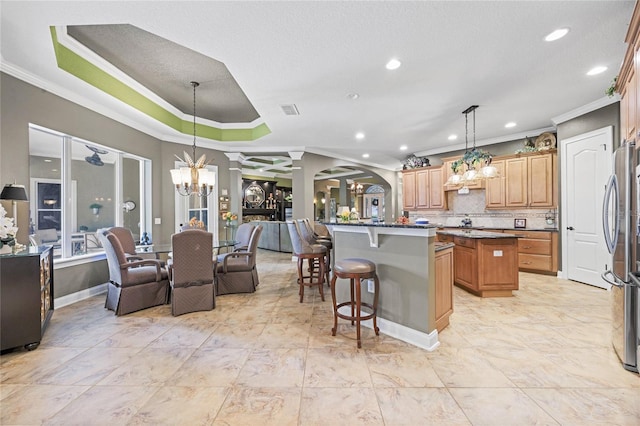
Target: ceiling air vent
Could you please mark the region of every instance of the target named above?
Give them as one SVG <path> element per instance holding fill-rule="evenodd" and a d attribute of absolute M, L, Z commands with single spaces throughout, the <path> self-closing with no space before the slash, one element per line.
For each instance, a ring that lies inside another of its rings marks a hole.
<path fill-rule="evenodd" d="M 293 116 L 294 115 L 299 115 L 299 112 L 295 104 L 289 104 L 287 105 L 281 105 L 281 107 L 285 115 Z"/>

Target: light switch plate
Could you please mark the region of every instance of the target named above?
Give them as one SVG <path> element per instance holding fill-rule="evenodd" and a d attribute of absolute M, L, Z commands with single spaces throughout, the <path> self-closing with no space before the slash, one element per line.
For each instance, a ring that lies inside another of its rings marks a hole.
<path fill-rule="evenodd" d="M 154 224 L 156 225 L 160 225 L 161 223 L 161 218 L 157 217 L 155 218 L 154 219 Z"/>
<path fill-rule="evenodd" d="M 503 251 L 501 250 L 494 250 L 493 252 L 493 256 L 496 257 L 502 257 L 503 255 Z"/>

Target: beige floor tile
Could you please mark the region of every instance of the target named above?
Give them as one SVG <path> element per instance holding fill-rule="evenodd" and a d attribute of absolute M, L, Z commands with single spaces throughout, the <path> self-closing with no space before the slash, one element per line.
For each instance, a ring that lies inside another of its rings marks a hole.
<path fill-rule="evenodd" d="M 514 387 L 515 385 L 505 376 L 503 372 L 493 366 L 479 355 L 477 350 L 473 348 L 444 348 L 440 347 L 434 355 L 429 357 L 432 366 L 438 376 L 447 387 Z"/>
<path fill-rule="evenodd" d="M 54 415 L 89 389 L 89 386 L 62 386 L 40 385 L 28 385 L 12 390 L 14 391 L 1 400 L 0 413 L 0 424 L 5 425 L 24 425 L 41 424 L 48 418 Z"/>
<path fill-rule="evenodd" d="M 471 424 L 457 403 L 446 389 L 426 388 L 380 388 L 375 390 L 385 424 L 390 425 L 466 425 Z"/>
<path fill-rule="evenodd" d="M 560 423 L 564 425 L 576 425 L 599 424 L 634 426 L 640 425 L 640 392 L 636 389 L 523 389 L 526 394 L 548 413 Z"/>
<path fill-rule="evenodd" d="M 484 425 L 488 426 L 501 425 L 555 425 L 559 424 L 523 392 L 519 389 L 508 388 L 504 389 L 496 388 L 492 389 L 480 388 L 452 388 L 448 390 L 474 426 Z"/>
<path fill-rule="evenodd" d="M 176 386 L 221 387 L 226 387 L 234 385 L 236 380 L 250 353 L 250 349 L 222 348 L 203 348 L 196 350 L 166 383 Z"/>
<path fill-rule="evenodd" d="M 209 338 L 201 346 L 201 348 L 215 348 L 219 347 L 238 348 L 251 348 L 255 346 L 256 340 L 266 327 L 266 323 L 229 324 L 221 323 L 216 328 Z"/>
<path fill-rule="evenodd" d="M 0 357 L 1 366 L 0 371 L 0 383 L 5 384 L 35 384 L 40 378 L 49 373 L 63 363 L 75 357 L 87 349 L 74 348 L 40 347 L 33 351 L 24 351 L 8 353 Z"/>
<path fill-rule="evenodd" d="M 444 385 L 435 372 L 425 353 L 402 353 L 400 354 L 368 354 L 366 358 L 374 387 L 444 387 Z"/>
<path fill-rule="evenodd" d="M 351 425 L 362 425 L 371 426 L 384 424 L 374 391 L 370 388 L 304 388 L 302 395 L 302 400 L 300 404 L 300 424 L 307 426 L 318 425 L 318 426 L 346 424 Z"/>
<path fill-rule="evenodd" d="M 309 322 L 303 323 L 294 322 L 292 323 L 270 323 L 266 325 L 262 333 L 256 339 L 255 344 L 255 348 L 307 348 L 309 339 L 309 330 L 311 325 Z"/>
<path fill-rule="evenodd" d="M 129 426 L 142 425 L 186 425 L 195 426 L 212 424 L 230 390 L 224 387 L 189 387 L 169 386 L 159 389 L 147 403 L 136 413 L 128 424 Z"/>
<path fill-rule="evenodd" d="M 260 349 L 253 351 L 245 363 L 237 379 L 238 386 L 259 387 L 301 387 L 303 379 L 306 349 Z"/>
<path fill-rule="evenodd" d="M 357 350 L 353 345 L 340 348 L 327 348 L 309 349 L 307 355 L 304 378 L 305 387 L 321 387 L 325 388 L 336 387 L 372 387 L 371 376 L 367 367 L 367 361 L 364 352 Z"/>
<path fill-rule="evenodd" d="M 44 375 L 36 381 L 40 384 L 71 385 L 93 385 L 99 382 L 118 368 L 132 360 L 141 349 L 139 348 L 100 348 L 94 347 L 84 352 L 62 364 L 57 365 L 55 369 Z"/>
<path fill-rule="evenodd" d="M 63 426 L 106 425 L 126 424 L 145 403 L 150 400 L 159 389 L 155 387 L 141 386 L 94 386 L 71 402 L 55 415 L 44 423 L 48 425 L 59 425 Z"/>
<path fill-rule="evenodd" d="M 230 392 L 225 401 L 213 424 L 214 426 L 223 425 L 229 425 L 292 426 L 298 425 L 299 411 L 301 395 L 301 388 L 234 388 Z"/>
<path fill-rule="evenodd" d="M 179 348 L 175 349 L 159 348 L 145 348 L 138 353 L 134 359 L 116 369 L 104 379 L 97 384 L 101 386 L 156 386 L 163 385 L 184 363 L 191 355 L 195 349 L 191 348 Z"/>
<path fill-rule="evenodd" d="M 216 326 L 207 322 L 198 323 L 190 320 L 189 322 L 181 323 L 175 325 L 159 336 L 149 344 L 149 347 L 165 348 L 186 347 L 198 348 L 212 335 L 215 330 Z"/>

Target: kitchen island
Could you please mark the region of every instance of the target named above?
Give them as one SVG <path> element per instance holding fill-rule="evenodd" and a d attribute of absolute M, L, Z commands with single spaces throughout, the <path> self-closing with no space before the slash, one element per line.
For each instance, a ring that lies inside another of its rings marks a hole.
<path fill-rule="evenodd" d="M 436 318 L 435 239 L 436 233 L 436 225 L 367 224 L 363 223 L 325 223 L 333 238 L 335 260 L 350 258 L 365 258 L 375 263 L 380 283 L 380 291 L 378 305 L 378 325 L 381 332 L 428 350 L 433 350 L 439 345 Z M 337 300 L 349 300 L 348 285 L 338 282 L 336 286 Z M 372 303 L 373 294 L 368 292 L 366 284 L 362 296 L 364 302 Z M 366 326 L 371 327 L 371 320 L 362 322 Z"/>
<path fill-rule="evenodd" d="M 454 242 L 454 281 L 456 285 L 480 297 L 507 297 L 513 295 L 512 290 L 519 290 L 518 263 L 518 251 L 517 236 L 513 234 L 465 229 L 466 230 L 447 230 L 437 231 L 439 241 Z"/>

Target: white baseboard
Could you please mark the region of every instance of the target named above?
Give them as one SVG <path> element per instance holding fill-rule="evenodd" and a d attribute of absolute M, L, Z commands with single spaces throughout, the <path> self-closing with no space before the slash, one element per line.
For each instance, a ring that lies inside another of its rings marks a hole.
<path fill-rule="evenodd" d="M 438 332 L 436 328 L 430 333 L 425 333 L 391 321 L 378 317 L 377 322 L 380 332 L 397 339 L 429 351 L 435 350 L 440 344 L 438 338 Z M 361 325 L 373 329 L 373 321 L 371 320 L 361 321 Z M 346 312 L 348 308 L 342 308 L 345 309 L 345 314 L 351 314 Z M 361 315 L 366 315 L 367 313 L 363 311 Z"/>
<path fill-rule="evenodd" d="M 96 295 L 106 293 L 107 289 L 108 283 L 104 283 L 93 287 L 64 296 L 54 299 L 54 305 L 55 309 L 70 305 L 79 301 L 87 299 Z"/>

